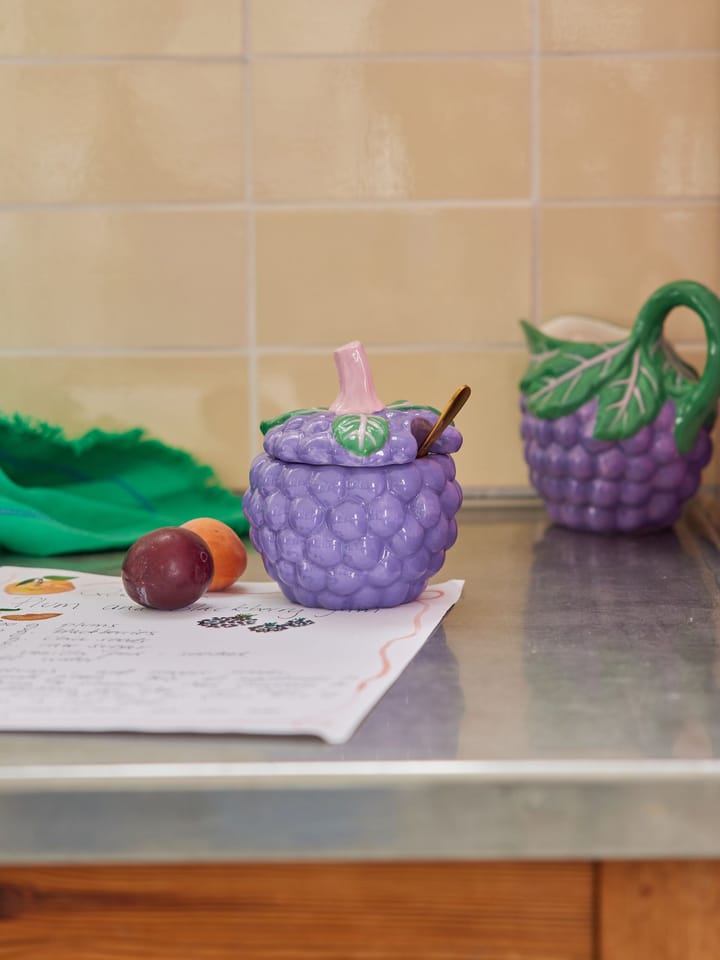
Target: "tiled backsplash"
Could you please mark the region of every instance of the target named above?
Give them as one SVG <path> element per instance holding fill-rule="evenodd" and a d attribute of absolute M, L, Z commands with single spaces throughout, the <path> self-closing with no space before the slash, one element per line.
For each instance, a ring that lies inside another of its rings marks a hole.
<path fill-rule="evenodd" d="M 466 442 L 457 464 L 466 489 L 524 488 L 528 483 L 518 436 L 518 381 L 526 361 L 517 320 L 585 312 L 628 324 L 650 291 L 667 280 L 689 276 L 720 290 L 720 4 L 714 0 L 201 0 L 0 0 L 0 407 L 63 424 L 69 432 L 140 425 L 214 465 L 225 482 L 242 488 L 259 441 L 258 420 L 281 410 L 331 402 L 337 391 L 332 349 L 351 338 L 365 342 L 381 398 L 423 400 L 440 407 L 462 381 L 474 389 L 460 420 Z M 671 318 L 669 329 L 685 356 L 703 364 L 701 323 L 688 313 Z"/>

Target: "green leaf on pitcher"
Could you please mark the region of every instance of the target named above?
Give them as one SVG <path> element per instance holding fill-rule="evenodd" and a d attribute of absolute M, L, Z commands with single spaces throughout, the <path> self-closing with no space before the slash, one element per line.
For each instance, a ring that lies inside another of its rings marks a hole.
<path fill-rule="evenodd" d="M 655 419 L 665 400 L 661 368 L 654 363 L 651 353 L 642 345 L 636 348 L 617 370 L 616 374 L 602 388 L 599 394 L 594 437 L 604 440 L 622 440 L 632 435 Z M 659 361 L 663 356 L 659 353 L 655 353 Z"/>
<path fill-rule="evenodd" d="M 389 434 L 388 422 L 383 418 L 367 414 L 348 414 L 336 418 L 332 428 L 335 438 L 339 444 L 349 451 L 362 457 L 366 457 L 379 450 L 384 446 Z"/>
<path fill-rule="evenodd" d="M 572 413 L 584 403 L 598 397 L 598 407 L 593 436 L 599 439 L 623 440 L 653 420 L 667 398 L 675 402 L 674 434 L 679 453 L 686 453 L 692 446 L 702 425 L 710 429 L 715 420 L 720 389 L 720 300 L 711 290 L 692 281 L 674 281 L 656 290 L 643 305 L 626 340 L 610 343 L 592 343 L 563 341 L 550 337 L 526 322 L 521 322 L 531 355 L 521 385 L 527 408 L 541 418 L 553 419 Z M 679 306 L 689 307 L 702 319 L 707 339 L 707 360 L 701 376 L 675 352 L 663 335 L 663 324 L 669 312 Z"/>
<path fill-rule="evenodd" d="M 699 431 L 704 424 L 709 426 L 714 419 L 714 411 L 707 411 L 699 407 L 691 393 L 687 394 L 676 402 L 676 411 L 674 429 L 674 435 L 678 451 L 682 454 L 687 453 L 692 447 Z"/>
<path fill-rule="evenodd" d="M 559 348 L 563 346 L 565 342 L 556 338 L 549 336 L 525 320 L 519 322 L 523 330 L 530 355 L 530 362 L 531 366 L 537 366 L 549 357 L 555 354 Z"/>
<path fill-rule="evenodd" d="M 699 376 L 695 368 L 681 358 L 665 338 L 661 336 L 651 348 L 651 354 L 656 366 L 659 362 L 666 394 L 672 398 L 678 398 L 684 395 L 690 385 L 698 382 Z"/>
<path fill-rule="evenodd" d="M 598 393 L 602 386 L 616 374 L 634 348 L 629 338 L 618 342 L 603 344 L 563 341 L 548 337 L 530 325 L 523 323 L 531 354 L 530 363 L 521 384 L 530 411 L 543 417 L 554 418 L 571 413 Z"/>

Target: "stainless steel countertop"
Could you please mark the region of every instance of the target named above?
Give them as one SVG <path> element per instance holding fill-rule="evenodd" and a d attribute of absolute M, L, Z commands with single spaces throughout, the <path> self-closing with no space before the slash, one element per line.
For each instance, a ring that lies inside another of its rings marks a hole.
<path fill-rule="evenodd" d="M 468 506 L 462 510 L 460 535 L 438 579 L 457 577 L 467 581 L 463 597 L 347 745 L 332 747 L 310 738 L 230 736 L 169 736 L 0 734 L 0 862 L 176 861 L 290 859 L 705 857 L 720 855 L 720 558 L 714 526 L 697 506 L 673 531 L 645 537 L 608 538 L 551 528 L 541 508 Z M 53 558 L 55 566 L 118 573 L 121 554 Z M 252 555 L 247 578 L 266 579 L 257 555 Z M 4 555 L 4 563 L 35 565 L 35 559 Z"/>

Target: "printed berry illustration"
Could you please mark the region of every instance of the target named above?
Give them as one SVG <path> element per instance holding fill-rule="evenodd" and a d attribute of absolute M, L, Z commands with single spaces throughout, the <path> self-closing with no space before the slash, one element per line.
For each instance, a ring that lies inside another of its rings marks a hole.
<path fill-rule="evenodd" d="M 313 625 L 313 621 L 309 619 L 301 617 L 297 617 L 283 622 L 266 622 L 254 626 L 250 626 L 249 631 L 257 633 L 270 633 L 283 631 L 294 628 Z"/>
<path fill-rule="evenodd" d="M 256 623 L 256 618 L 249 614 L 245 614 L 241 613 L 227 616 L 216 616 L 202 619 L 197 621 L 200 626 L 217 629 L 230 628 L 241 626 L 248 626 Z"/>
<path fill-rule="evenodd" d="M 280 632 L 289 629 L 289 624 L 284 622 L 265 622 L 265 623 L 250 627 L 250 631 L 260 633 L 267 633 Z"/>
<path fill-rule="evenodd" d="M 451 455 L 461 447 L 462 435 L 451 424 L 431 443 L 428 455 L 418 458 L 418 447 L 440 415 L 437 408 L 398 401 L 385 406 L 376 394 L 366 354 L 361 344 L 353 341 L 334 352 L 341 390 L 331 407 L 296 410 L 261 424 L 265 450 L 251 465 L 249 487 L 242 501 L 253 544 L 261 555 L 267 571 L 291 601 L 305 606 L 332 609 L 365 609 L 395 606 L 415 599 L 440 568 L 457 535 L 456 513 L 463 499 Z"/>
<path fill-rule="evenodd" d="M 678 281 L 658 289 L 642 308 L 629 335 L 621 328 L 584 319 L 585 339 L 576 322 L 581 318 L 559 318 L 541 329 L 523 323 L 530 355 L 529 366 L 521 382 L 522 438 L 531 480 L 555 522 L 575 529 L 602 532 L 645 532 L 670 526 L 679 518 L 683 505 L 698 489 L 702 472 L 712 454 L 711 431 L 720 394 L 720 301 L 709 289 L 690 281 Z M 702 376 L 680 358 L 662 334 L 665 316 L 677 306 L 691 307 L 702 319 L 707 337 L 707 360 Z M 609 332 L 611 340 L 600 342 Z"/>

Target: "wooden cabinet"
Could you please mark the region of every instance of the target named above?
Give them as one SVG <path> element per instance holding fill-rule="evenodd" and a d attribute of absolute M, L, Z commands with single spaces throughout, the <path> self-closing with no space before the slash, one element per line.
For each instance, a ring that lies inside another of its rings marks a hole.
<path fill-rule="evenodd" d="M 715 960 L 720 957 L 720 861 L 645 861 L 641 862 L 613 862 L 601 865 L 598 871 L 598 960 Z"/>
<path fill-rule="evenodd" d="M 388 957 L 409 960 L 716 960 L 720 955 L 720 862 L 658 862 L 592 864 L 584 862 L 538 863 L 357 863 L 0 867 L 0 960 L 272 960 L 381 960 Z"/>

